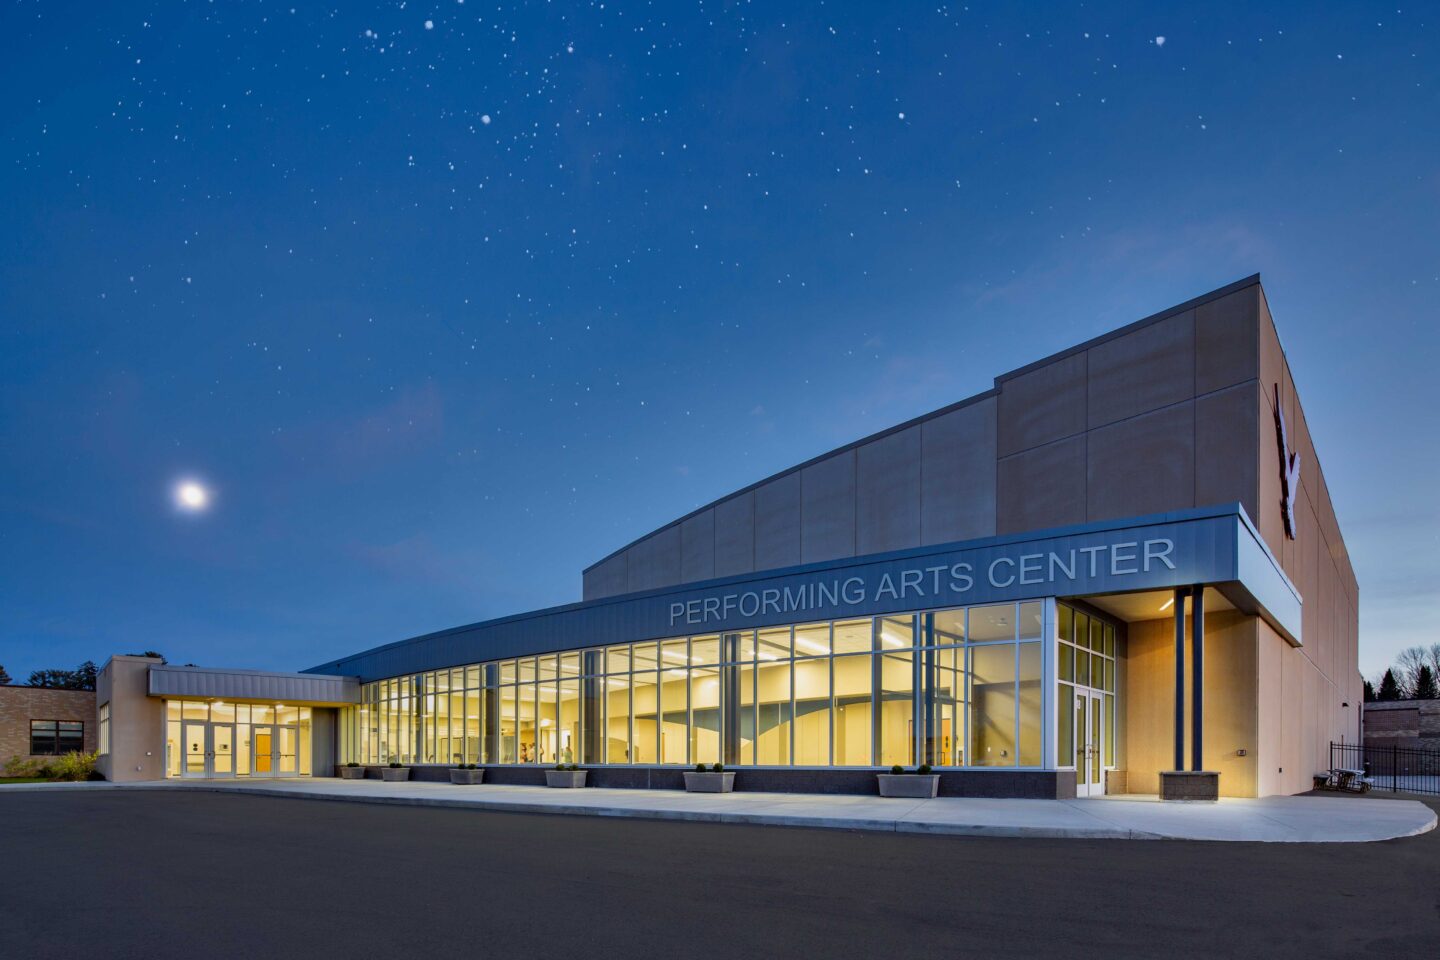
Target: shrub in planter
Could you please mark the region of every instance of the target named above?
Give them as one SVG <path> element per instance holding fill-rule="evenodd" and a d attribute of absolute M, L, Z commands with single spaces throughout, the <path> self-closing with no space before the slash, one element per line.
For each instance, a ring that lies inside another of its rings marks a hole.
<path fill-rule="evenodd" d="M 408 781 L 410 776 L 410 769 L 398 762 L 391 761 L 388 765 L 380 770 L 382 780 L 386 782 L 401 782 Z"/>
<path fill-rule="evenodd" d="M 913 774 L 908 774 L 898 765 L 892 766 L 890 774 L 877 774 L 879 792 L 882 797 L 905 798 L 932 798 L 937 796 L 938 790 L 939 775 L 932 773 L 929 764 L 921 764 Z"/>
<path fill-rule="evenodd" d="M 722 763 L 714 763 L 708 768 L 703 764 L 697 764 L 696 771 L 683 773 L 686 792 L 724 793 L 733 792 L 733 788 L 735 773 L 726 771 Z"/>
<path fill-rule="evenodd" d="M 366 774 L 365 768 L 358 763 L 351 761 L 339 767 L 339 773 L 342 779 L 364 779 Z"/>
<path fill-rule="evenodd" d="M 477 785 L 483 783 L 484 769 L 473 763 L 459 764 L 449 771 L 450 783 L 460 785 Z"/>
<path fill-rule="evenodd" d="M 585 787 L 588 771 L 580 768 L 578 764 L 562 764 L 556 764 L 555 768 L 545 771 L 546 783 L 547 787 L 564 788 L 578 788 Z"/>

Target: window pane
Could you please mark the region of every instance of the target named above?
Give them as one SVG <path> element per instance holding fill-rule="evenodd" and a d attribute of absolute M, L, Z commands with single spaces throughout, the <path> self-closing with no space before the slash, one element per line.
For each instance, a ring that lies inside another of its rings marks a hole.
<path fill-rule="evenodd" d="M 557 742 L 555 688 L 554 683 L 538 683 L 536 689 L 535 722 L 528 730 L 522 718 L 521 733 L 522 741 L 529 743 L 531 747 L 527 762 L 550 764 L 558 763 L 556 746 Z M 526 705 L 522 701 L 522 708 Z"/>
<path fill-rule="evenodd" d="M 193 720 L 204 721 L 208 719 L 208 706 L 205 702 L 187 701 L 182 704 L 183 719 L 188 720 Z"/>
<path fill-rule="evenodd" d="M 688 718 L 688 699 L 689 693 L 688 670 L 672 666 L 660 673 L 661 745 L 661 762 L 683 764 L 688 762 L 689 723 Z M 670 642 L 666 642 L 664 654 L 670 653 Z M 671 662 L 666 655 L 665 663 Z"/>
<path fill-rule="evenodd" d="M 716 634 L 691 638 L 690 661 L 692 665 L 708 665 L 718 663 L 720 659 L 720 645 L 719 638 Z"/>
<path fill-rule="evenodd" d="M 738 633 L 727 634 L 723 654 L 727 662 L 750 663 L 755 660 L 755 636 L 754 631 L 745 631 Z"/>
<path fill-rule="evenodd" d="M 473 688 L 465 692 L 464 730 L 465 740 L 465 763 L 484 763 L 483 752 L 481 748 L 483 727 L 481 715 L 481 693 Z M 467 673 L 467 682 L 476 678 L 473 674 Z"/>
<path fill-rule="evenodd" d="M 1080 685 L 1090 685 L 1091 681 L 1090 668 L 1090 655 L 1085 649 L 1081 648 L 1075 650 L 1075 682 Z"/>
<path fill-rule="evenodd" d="M 500 664 L 500 671 L 499 682 L 502 684 L 513 684 L 516 680 L 518 673 L 517 662 L 512 660 L 510 661 L 505 661 Z"/>
<path fill-rule="evenodd" d="M 956 647 L 927 651 L 923 655 L 928 674 L 926 703 L 931 712 L 926 724 L 928 741 L 925 752 L 927 762 L 942 766 L 964 765 L 963 732 L 965 687 L 964 676 L 964 650 Z"/>
<path fill-rule="evenodd" d="M 872 657 L 867 654 L 834 658 L 835 738 L 835 766 L 868 766 L 872 764 L 871 748 L 872 714 Z"/>
<path fill-rule="evenodd" d="M 1019 604 L 1019 639 L 1024 640 L 1041 639 L 1043 632 L 1043 606 L 1039 601 Z"/>
<path fill-rule="evenodd" d="M 235 719 L 235 705 L 227 702 L 216 702 L 211 705 L 211 722 L 233 723 Z"/>
<path fill-rule="evenodd" d="M 795 735 L 795 763 L 799 765 L 830 765 L 831 706 L 830 689 L 830 661 L 826 658 L 794 661 Z"/>
<path fill-rule="evenodd" d="M 872 622 L 869 618 L 862 620 L 835 622 L 833 630 L 833 644 L 835 654 L 854 653 L 869 653 L 872 648 Z"/>
<path fill-rule="evenodd" d="M 658 668 L 661 662 L 659 657 L 657 644 L 653 642 L 634 644 L 632 648 L 631 670 L 654 670 Z"/>
<path fill-rule="evenodd" d="M 797 626 L 794 630 L 794 652 L 796 657 L 823 655 L 830 653 L 830 624 L 826 623 Z"/>
<path fill-rule="evenodd" d="M 621 673 L 627 673 L 630 669 L 630 646 L 615 646 L 606 649 L 606 672 L 610 674 Z"/>
<path fill-rule="evenodd" d="M 535 657 L 520 659 L 517 663 L 518 674 L 517 678 L 520 683 L 532 682 L 536 680 L 538 668 Z"/>
<path fill-rule="evenodd" d="M 1058 627 L 1059 638 L 1066 641 L 1073 641 L 1074 635 L 1074 612 L 1072 608 L 1064 604 L 1058 604 L 1057 609 L 1059 622 Z"/>
<path fill-rule="evenodd" d="M 1057 766 L 1073 766 L 1075 757 L 1074 719 L 1074 688 L 1066 684 L 1060 684 L 1057 711 L 1058 728 L 1057 733 Z"/>
<path fill-rule="evenodd" d="M 82 752 L 84 748 L 84 725 L 80 722 L 69 722 L 63 721 L 58 723 L 58 737 L 56 752 L 62 754 L 73 752 Z"/>
<path fill-rule="evenodd" d="M 764 660 L 765 631 L 761 631 L 762 659 L 758 668 L 758 740 L 756 762 L 762 765 L 788 765 L 791 760 L 791 663 L 783 659 L 771 661 Z M 784 633 L 788 643 L 788 630 Z"/>
<path fill-rule="evenodd" d="M 1104 652 L 1107 656 L 1116 657 L 1116 633 L 1114 625 L 1106 624 L 1104 628 Z"/>
<path fill-rule="evenodd" d="M 899 765 L 915 764 L 913 718 L 914 701 L 913 684 L 913 655 L 909 650 L 878 655 L 880 668 L 879 739 L 878 761 L 881 766 Z"/>
<path fill-rule="evenodd" d="M 515 763 L 519 761 L 517 730 L 518 695 L 514 686 L 501 687 L 502 718 L 501 725 L 501 763 Z"/>
<path fill-rule="evenodd" d="M 689 664 L 689 641 L 684 639 L 668 640 L 661 643 L 660 665 L 666 668 L 683 668 Z M 632 669 L 640 669 L 638 661 Z"/>
<path fill-rule="evenodd" d="M 1106 754 L 1104 760 L 1106 766 L 1116 765 L 1116 731 L 1117 727 L 1116 716 L 1116 699 L 1114 695 L 1108 694 L 1104 696 L 1106 715 Z"/>
<path fill-rule="evenodd" d="M 180 746 L 181 730 L 181 723 L 175 720 L 167 721 L 166 730 L 166 770 L 167 776 L 176 777 L 180 776 L 181 772 L 180 764 L 183 753 Z M 248 741 L 247 743 L 247 757 L 248 755 Z"/>
<path fill-rule="evenodd" d="M 884 650 L 912 649 L 915 645 L 915 616 L 910 616 L 881 618 L 877 624 L 879 643 L 877 649 Z"/>
<path fill-rule="evenodd" d="M 633 763 L 630 742 L 630 675 L 606 676 L 605 686 L 606 714 L 605 759 L 608 763 Z M 628 651 L 624 658 L 628 664 Z M 653 674 L 649 679 L 653 685 Z"/>
<path fill-rule="evenodd" d="M 54 755 L 56 751 L 56 726 L 54 721 L 30 721 L 30 755 Z"/>
<path fill-rule="evenodd" d="M 450 701 L 448 695 L 433 696 L 428 695 L 422 699 L 428 722 L 422 726 L 421 755 L 426 762 L 449 762 L 450 748 L 449 723 Z"/>
<path fill-rule="evenodd" d="M 536 658 L 536 679 L 540 681 L 554 681 L 557 677 L 557 658 L 553 655 L 547 655 Z"/>
<path fill-rule="evenodd" d="M 754 666 L 748 664 L 737 668 L 732 668 L 739 687 L 738 694 L 731 702 L 738 701 L 739 711 L 735 721 L 728 725 L 738 736 L 738 745 L 734 752 L 734 761 L 744 765 L 751 765 L 755 764 L 756 718 L 755 689 L 756 675 Z"/>
<path fill-rule="evenodd" d="M 964 609 L 937 611 L 933 616 L 933 627 L 929 643 L 935 646 L 942 646 L 960 644 L 965 642 L 966 633 Z"/>
<path fill-rule="evenodd" d="M 690 762 L 712 764 L 721 761 L 721 734 L 720 683 L 717 668 L 692 668 L 690 675 L 691 742 L 690 749 Z"/>
<path fill-rule="evenodd" d="M 1090 618 L 1084 614 L 1076 612 L 1074 616 L 1075 626 L 1075 641 L 1077 646 L 1083 649 L 1088 646 L 1089 626 Z"/>
<path fill-rule="evenodd" d="M 558 691 L 558 716 L 556 722 L 558 738 L 556 758 L 558 762 L 569 764 L 578 762 L 580 758 L 581 734 L 580 697 L 580 681 L 577 677 L 560 680 Z M 562 658 L 562 671 L 566 661 Z M 578 670 L 578 659 L 575 664 Z"/>
<path fill-rule="evenodd" d="M 580 654 L 579 650 L 560 654 L 559 661 L 559 675 L 562 679 L 578 677 L 582 674 Z"/>
<path fill-rule="evenodd" d="M 1091 618 L 1090 625 L 1090 645 L 1092 650 L 1098 653 L 1103 652 L 1104 647 L 1103 634 L 1104 626 L 1103 622 L 1095 618 Z"/>
<path fill-rule="evenodd" d="M 657 746 L 661 726 L 658 699 L 657 673 L 646 671 L 633 674 L 633 721 L 631 762 L 642 763 L 655 763 L 660 761 Z M 683 740 L 679 748 L 682 755 L 678 762 L 683 762 Z M 681 715 L 683 721 L 683 707 Z"/>
<path fill-rule="evenodd" d="M 1021 766 L 1040 766 L 1042 762 L 1042 687 L 1041 678 L 1042 646 L 1039 642 L 1021 643 L 1019 650 L 1019 762 Z"/>
<path fill-rule="evenodd" d="M 1015 638 L 1015 604 L 1004 604 L 969 608 L 969 638 L 971 642 L 980 642 L 998 640 L 1010 640 Z"/>
<path fill-rule="evenodd" d="M 789 627 L 774 629 L 763 629 L 758 632 L 758 659 L 765 661 L 788 658 L 791 654 L 790 631 Z"/>
<path fill-rule="evenodd" d="M 970 764 L 980 766 L 1010 766 L 1016 763 L 1015 752 L 1015 646 L 1011 644 L 970 647 L 971 681 L 971 713 L 969 721 L 971 749 Z"/>
<path fill-rule="evenodd" d="M 1074 681 L 1074 671 L 1075 651 L 1073 647 L 1065 643 L 1059 643 L 1058 648 L 1058 671 L 1060 680 Z"/>

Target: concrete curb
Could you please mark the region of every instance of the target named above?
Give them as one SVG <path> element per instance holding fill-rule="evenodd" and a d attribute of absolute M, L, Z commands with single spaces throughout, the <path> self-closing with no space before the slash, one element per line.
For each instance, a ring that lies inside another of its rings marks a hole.
<path fill-rule="evenodd" d="M 1187 807 L 1139 801 L 1018 801 L 997 811 L 993 805 L 960 812 L 948 800 L 882 801 L 884 812 L 872 808 L 847 814 L 842 803 L 830 817 L 801 795 L 779 795 L 760 801 L 758 810 L 702 794 L 693 802 L 681 791 L 638 791 L 635 796 L 648 802 L 632 806 L 617 803 L 576 803 L 557 795 L 555 802 L 485 797 L 481 794 L 510 788 L 489 786 L 455 787 L 463 796 L 392 794 L 323 789 L 326 781 L 312 781 L 294 787 L 190 781 L 114 784 L 101 782 L 21 784 L 0 788 L 0 797 L 9 792 L 96 790 L 199 792 L 306 800 L 454 809 L 506 813 L 731 824 L 980 838 L 1118 840 L 1180 840 L 1214 842 L 1373 842 L 1418 836 L 1437 828 L 1437 814 L 1424 805 L 1410 800 L 1332 801 L 1339 803 L 1379 803 L 1382 807 L 1326 808 L 1327 799 L 1273 798 L 1277 802 L 1233 801 L 1245 808 L 1198 803 Z M 776 806 L 805 806 L 803 811 L 776 810 Z M 1388 808 L 1396 815 L 1377 817 L 1374 812 Z M 704 808 L 687 807 L 686 803 L 705 803 Z"/>

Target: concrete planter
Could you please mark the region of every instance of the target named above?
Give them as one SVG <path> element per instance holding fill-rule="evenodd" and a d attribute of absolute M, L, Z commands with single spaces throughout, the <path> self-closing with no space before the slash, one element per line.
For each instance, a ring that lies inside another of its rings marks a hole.
<path fill-rule="evenodd" d="M 587 770 L 571 771 L 545 770 L 546 787 L 559 788 L 580 788 L 586 785 Z"/>
<path fill-rule="evenodd" d="M 393 768 L 389 767 L 381 767 L 380 770 L 382 780 L 386 782 L 403 782 L 410 780 L 410 768 L 406 767 Z"/>
<path fill-rule="evenodd" d="M 939 774 L 878 774 L 879 792 L 882 797 L 899 798 L 934 798 L 938 795 Z"/>
<path fill-rule="evenodd" d="M 1218 801 L 1218 787 L 1219 773 L 1214 771 L 1161 771 L 1161 799 L 1169 801 Z"/>
<path fill-rule="evenodd" d="M 482 783 L 485 771 L 482 767 L 475 769 L 450 769 L 450 783 L 460 785 L 477 785 Z"/>
<path fill-rule="evenodd" d="M 716 772 L 708 772 L 688 771 L 684 773 L 685 788 L 687 792 L 718 793 L 724 793 L 733 792 L 735 773 L 730 771 Z"/>
<path fill-rule="evenodd" d="M 349 766 L 338 766 L 338 774 L 341 779 L 352 780 L 357 780 L 364 779 L 366 774 L 366 769 L 362 766 L 351 767 Z"/>

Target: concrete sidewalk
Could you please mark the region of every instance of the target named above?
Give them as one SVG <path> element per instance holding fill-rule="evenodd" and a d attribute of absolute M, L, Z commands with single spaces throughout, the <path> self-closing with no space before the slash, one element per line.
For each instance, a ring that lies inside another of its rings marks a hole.
<path fill-rule="evenodd" d="M 316 778 L 300 780 L 194 781 L 130 784 L 17 784 L 0 787 L 0 798 L 10 792 L 63 789 L 207 791 L 320 800 L 445 807 L 494 811 L 749 824 L 967 836 L 1104 839 L 1169 839 L 1282 842 L 1365 842 L 1412 836 L 1434 829 L 1437 819 L 1432 809 L 1417 801 L 1336 796 L 1272 797 L 1252 800 L 1228 799 L 1213 803 L 1162 803 L 1153 799 L 1037 800 L 958 798 L 907 800 L 867 796 L 763 793 L 691 794 L 680 791 L 597 789 L 570 790 L 498 785 L 465 786 L 424 782 L 393 783 Z"/>

